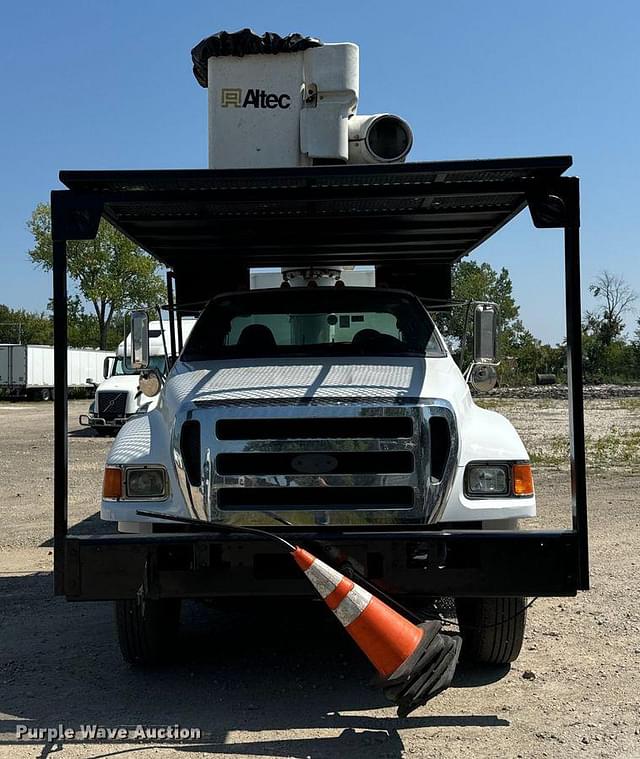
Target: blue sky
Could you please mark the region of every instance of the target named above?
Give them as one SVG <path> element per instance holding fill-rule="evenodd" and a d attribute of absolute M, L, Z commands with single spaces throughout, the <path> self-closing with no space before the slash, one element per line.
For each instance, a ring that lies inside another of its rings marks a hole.
<path fill-rule="evenodd" d="M 639 26 L 640 4 L 634 1 L 540 0 L 535 3 L 463 0 L 394 3 L 371 0 L 363 5 L 340 2 L 170 2 L 162 0 L 71 0 L 3 2 L 0 30 L 0 249 L 0 304 L 43 310 L 50 294 L 50 276 L 35 271 L 25 255 L 31 241 L 24 224 L 36 202 L 47 199 L 60 169 L 205 167 L 207 149 L 206 92 L 197 85 L 190 71 L 190 47 L 214 31 L 252 26 L 256 31 L 301 32 L 329 41 L 353 41 L 360 45 L 361 70 L 360 113 L 394 112 L 408 119 L 414 130 L 413 161 L 570 153 L 575 157 L 572 172 L 582 177 L 584 305 L 592 305 L 585 287 L 602 268 L 622 275 L 640 293 L 640 244 L 638 237 L 640 82 Z M 564 336 L 562 246 L 560 232 L 535 230 L 524 213 L 473 256 L 510 270 L 524 323 L 541 339 L 558 342 Z"/>

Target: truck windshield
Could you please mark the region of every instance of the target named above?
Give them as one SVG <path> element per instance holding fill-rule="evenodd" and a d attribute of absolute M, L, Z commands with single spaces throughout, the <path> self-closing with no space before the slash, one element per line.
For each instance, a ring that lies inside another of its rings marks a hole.
<path fill-rule="evenodd" d="M 114 365 L 113 376 L 138 374 L 141 372 L 129 368 L 125 366 L 122 357 L 117 357 Z M 159 370 L 162 375 L 166 372 L 166 361 L 164 356 L 149 356 L 149 367 L 155 369 Z"/>
<path fill-rule="evenodd" d="M 221 358 L 352 355 L 402 355 L 439 357 L 446 355 L 430 316 L 415 297 L 403 292 L 386 290 L 339 288 L 293 288 L 257 291 L 220 296 L 210 302 L 196 324 L 184 349 L 182 360 L 191 361 Z"/>

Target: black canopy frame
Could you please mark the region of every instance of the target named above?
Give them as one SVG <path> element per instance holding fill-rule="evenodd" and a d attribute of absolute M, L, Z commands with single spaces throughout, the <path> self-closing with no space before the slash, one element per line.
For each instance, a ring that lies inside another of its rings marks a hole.
<path fill-rule="evenodd" d="M 564 248 L 572 513 L 572 530 L 504 532 L 496 545 L 511 546 L 505 555 L 520 564 L 506 580 L 504 561 L 491 560 L 476 587 L 445 585 L 439 590 L 470 595 L 500 595 L 517 593 L 513 578 L 522 578 L 522 594 L 567 595 L 589 587 L 588 537 L 582 379 L 580 267 L 579 227 L 580 223 L 579 179 L 561 175 L 572 164 L 569 156 L 419 163 L 385 166 L 339 166 L 286 169 L 236 170 L 81 171 L 60 173 L 60 179 L 69 189 L 52 191 L 55 394 L 54 423 L 54 573 L 56 593 L 79 600 L 108 596 L 109 572 L 95 569 L 109 562 L 109 546 L 122 550 L 123 544 L 149 564 L 159 543 L 172 540 L 170 535 L 76 536 L 68 532 L 67 363 L 67 241 L 95 238 L 101 217 L 186 280 L 202 265 L 212 270 L 246 270 L 252 266 L 295 266 L 310 262 L 340 265 L 371 264 L 391 270 L 414 266 L 450 268 L 528 206 L 535 227 L 564 229 Z M 470 530 L 415 529 L 411 533 L 451 551 L 484 537 Z M 329 539 L 337 543 L 355 532 L 332 527 Z M 391 527 L 387 535 L 377 529 L 375 540 L 398 540 Z M 527 566 L 540 577 L 537 584 L 526 577 Z M 212 542 L 221 535 L 210 533 Z"/>

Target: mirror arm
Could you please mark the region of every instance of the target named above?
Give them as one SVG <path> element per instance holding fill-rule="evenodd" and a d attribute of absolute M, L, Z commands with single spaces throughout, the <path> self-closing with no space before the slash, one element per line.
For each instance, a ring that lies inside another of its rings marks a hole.
<path fill-rule="evenodd" d="M 472 301 L 468 301 L 466 304 L 464 324 L 462 334 L 461 344 L 460 349 L 459 364 L 460 370 L 464 366 L 464 362 L 466 345 L 469 322 L 469 319 L 471 308 L 475 303 Z M 470 372 L 471 366 L 468 371 Z"/>
<path fill-rule="evenodd" d="M 161 308 L 158 304 L 156 309 L 159 321 L 165 359 L 168 368 L 171 368 L 171 363 L 169 356 L 166 339 L 164 325 Z"/>

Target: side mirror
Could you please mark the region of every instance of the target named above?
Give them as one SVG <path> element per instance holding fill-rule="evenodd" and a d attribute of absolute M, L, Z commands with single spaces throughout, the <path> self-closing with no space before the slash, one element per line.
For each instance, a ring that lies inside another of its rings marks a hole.
<path fill-rule="evenodd" d="M 469 381 L 476 391 L 483 392 L 488 392 L 496 387 L 498 378 L 495 366 L 491 364 L 477 364 L 472 367 L 469 377 Z"/>
<path fill-rule="evenodd" d="M 159 372 L 155 369 L 141 372 L 139 382 L 139 389 L 142 394 L 148 397 L 154 397 L 159 393 L 162 387 L 162 378 Z"/>
<path fill-rule="evenodd" d="M 92 378 L 88 377 L 89 378 L 86 378 L 85 382 L 87 385 L 91 385 L 95 387 L 97 387 L 98 383 L 95 382 Z"/>
<path fill-rule="evenodd" d="M 109 356 L 104 359 L 103 366 L 103 379 L 107 379 L 111 374 L 115 357 Z"/>
<path fill-rule="evenodd" d="M 474 320 L 473 363 L 487 363 L 491 364 L 497 362 L 498 313 L 496 304 L 491 303 L 480 303 L 475 307 Z"/>
<path fill-rule="evenodd" d="M 149 366 L 149 320 L 146 311 L 137 310 L 130 313 L 130 330 L 129 335 L 125 340 L 125 362 L 127 367 L 135 371 L 139 371 L 145 369 Z M 127 355 L 127 348 L 130 347 L 130 355 Z"/>

